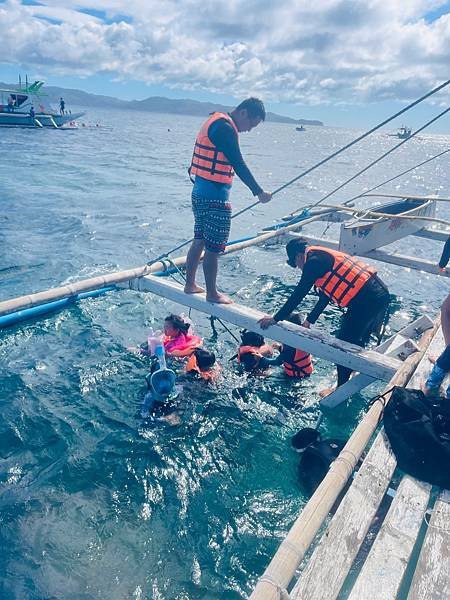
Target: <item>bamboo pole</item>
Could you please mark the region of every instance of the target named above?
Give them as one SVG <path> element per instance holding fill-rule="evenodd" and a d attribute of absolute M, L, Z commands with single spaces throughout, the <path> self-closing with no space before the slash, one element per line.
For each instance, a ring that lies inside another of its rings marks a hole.
<path fill-rule="evenodd" d="M 350 477 L 355 467 L 377 426 L 384 407 L 381 402 L 375 402 L 368 411 L 351 436 L 337 459 L 333 462 L 327 474 L 296 520 L 252 592 L 249 600 L 279 600 L 288 586 L 311 543 L 325 520 L 331 508 Z M 438 316 L 432 328 L 424 333 L 418 345 L 420 350 L 408 357 L 385 388 L 385 393 L 395 385 L 405 386 L 424 354 L 439 327 L 440 320 Z M 389 402 L 390 394 L 386 394 L 385 402 Z"/>
<path fill-rule="evenodd" d="M 127 270 L 106 274 L 48 290 L 0 302 L 0 316 L 53 301 L 73 296 L 77 294 L 124 282 L 163 270 L 167 267 L 167 261 L 159 261 L 151 265 L 147 265 Z M 300 228 L 304 225 L 318 220 L 324 215 L 316 215 L 302 221 L 277 230 L 259 235 L 250 240 L 229 245 L 223 254 L 227 254 L 263 243 L 267 240 L 280 236 L 287 232 Z M 184 266 L 186 260 L 186 255 L 170 261 L 178 267 Z"/>

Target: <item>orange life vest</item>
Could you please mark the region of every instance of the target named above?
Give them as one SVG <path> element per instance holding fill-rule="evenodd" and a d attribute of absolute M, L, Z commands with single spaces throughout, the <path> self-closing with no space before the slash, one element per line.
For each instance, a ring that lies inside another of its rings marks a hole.
<path fill-rule="evenodd" d="M 286 375 L 290 377 L 302 378 L 310 375 L 313 371 L 313 366 L 311 356 L 310 354 L 297 348 L 292 362 L 287 362 L 283 361 L 283 365 L 284 369 Z"/>
<path fill-rule="evenodd" d="M 198 365 L 197 360 L 195 354 L 192 354 L 189 358 L 187 363 L 185 367 L 185 373 L 195 372 L 203 379 L 207 382 L 213 382 L 217 377 L 219 373 L 219 369 L 214 367 L 207 370 L 201 370 Z"/>
<path fill-rule="evenodd" d="M 208 136 L 208 130 L 211 124 L 220 119 L 225 119 L 230 123 L 238 136 L 238 130 L 231 116 L 225 113 L 216 112 L 209 117 L 202 126 L 197 136 L 194 148 L 191 164 L 189 171 L 190 175 L 197 175 L 208 180 L 231 185 L 233 180 L 234 172 L 226 156 L 218 150 Z"/>
<path fill-rule="evenodd" d="M 248 345 L 244 346 L 240 346 L 238 349 L 237 359 L 240 364 L 241 361 L 241 357 L 245 354 L 249 353 L 257 357 L 264 357 L 262 356 L 268 357 L 272 356 L 273 352 L 272 348 L 268 344 L 264 344 L 260 347 L 256 346 L 250 346 Z"/>
<path fill-rule="evenodd" d="M 307 248 L 306 257 L 313 251 L 323 251 L 331 255 L 334 261 L 332 269 L 322 277 L 318 278 L 315 282 L 315 286 L 331 299 L 330 300 L 342 308 L 346 307 L 349 303 L 359 292 L 368 280 L 377 272 L 376 269 L 342 252 L 319 246 L 311 246 Z"/>

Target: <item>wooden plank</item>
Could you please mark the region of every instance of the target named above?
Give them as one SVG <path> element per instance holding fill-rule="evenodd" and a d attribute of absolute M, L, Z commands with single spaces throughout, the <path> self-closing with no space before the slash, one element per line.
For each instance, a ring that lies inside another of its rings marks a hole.
<path fill-rule="evenodd" d="M 296 600 L 304 599 L 313 600 L 334 600 L 338 595 L 387 489 L 396 466 L 396 461 L 383 430 L 377 436 L 365 459 L 320 541 L 291 593 L 291 599 Z M 438 355 L 443 347 L 443 337 L 440 327 L 406 387 L 416 387 L 422 383 L 430 370 L 429 355 Z M 322 585 L 326 580 L 326 586 Z"/>
<path fill-rule="evenodd" d="M 380 530 L 347 600 L 392 600 L 396 597 L 409 560 L 413 550 L 428 504 L 431 489 L 431 485 L 406 476 L 402 480 Z"/>
<path fill-rule="evenodd" d="M 428 529 L 421 551 L 409 592 L 408 600 L 439 600 L 450 598 L 450 491 L 444 490 L 439 496 L 434 506 Z"/>
<path fill-rule="evenodd" d="M 445 272 L 440 272 L 439 268 L 436 262 L 426 260 L 399 254 L 391 254 L 385 251 L 379 250 L 373 250 L 357 256 L 359 256 L 386 263 L 400 266 L 441 276 L 446 278 L 450 277 L 450 270 Z M 309 235 L 290 232 L 286 234 L 289 238 L 300 237 L 312 245 L 318 245 L 334 249 L 339 249 L 339 242 Z"/>
<path fill-rule="evenodd" d="M 450 230 L 446 231 L 442 231 L 425 228 L 413 234 L 414 236 L 437 241 L 444 242 L 447 240 L 450 234 Z"/>
<path fill-rule="evenodd" d="M 314 331 L 284 321 L 267 328 L 265 335 L 271 339 L 305 351 L 331 362 L 345 365 L 353 369 L 383 380 L 388 381 L 394 374 L 401 364 L 399 360 L 385 356 L 371 350 L 365 350 L 358 346 L 341 341 L 325 333 Z M 204 294 L 185 294 L 182 287 L 176 283 L 149 275 L 130 282 L 130 287 L 135 290 L 150 292 L 199 311 L 222 319 L 240 327 L 262 333 L 258 322 L 265 314 L 238 304 L 225 305 L 207 302 Z"/>
<path fill-rule="evenodd" d="M 433 326 L 433 322 L 427 315 L 423 315 L 403 328 L 396 334 L 391 337 L 375 348 L 376 351 L 403 360 L 413 352 L 418 350 L 417 346 L 410 338 L 419 336 L 425 331 Z M 375 379 L 367 375 L 359 373 L 355 375 L 348 381 L 320 401 L 320 407 L 333 408 L 337 406 L 375 381 Z M 402 340 L 400 346 L 397 342 Z"/>

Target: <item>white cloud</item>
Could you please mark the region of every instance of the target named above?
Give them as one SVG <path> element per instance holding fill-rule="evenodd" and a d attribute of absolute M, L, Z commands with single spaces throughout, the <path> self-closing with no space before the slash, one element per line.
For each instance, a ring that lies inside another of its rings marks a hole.
<path fill-rule="evenodd" d="M 196 0 L 117 0 L 41 1 L 42 6 L 24 6 L 17 0 L 9 0 L 0 6 L 0 34 L 3 62 L 26 64 L 42 71 L 84 76 L 102 72 L 111 72 L 112 76 L 189 89 L 202 89 L 241 97 L 249 92 L 256 92 L 266 100 L 310 103 L 327 102 L 356 102 L 388 98 L 406 99 L 419 95 L 437 82 L 447 79 L 450 54 L 450 16 L 446 14 L 430 22 L 425 15 L 447 4 L 440 0 L 322 0 L 313 5 L 308 0 L 286 0 L 278 5 L 267 0 L 229 0 L 225 3 Z"/>

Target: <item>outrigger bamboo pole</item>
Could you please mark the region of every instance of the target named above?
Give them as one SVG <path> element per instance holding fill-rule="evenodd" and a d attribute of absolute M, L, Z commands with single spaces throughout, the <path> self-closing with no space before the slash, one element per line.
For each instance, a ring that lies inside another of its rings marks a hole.
<path fill-rule="evenodd" d="M 315 536 L 321 527 L 338 496 L 343 489 L 376 428 L 383 410 L 383 404 L 375 401 L 353 433 L 337 459 L 332 464 L 329 471 L 304 508 L 278 549 L 251 595 L 249 600 L 278 600 L 283 597 L 284 593 Z M 440 322 L 439 316 L 435 322 L 433 328 L 425 332 L 418 344 L 420 350 L 408 357 L 385 388 L 385 403 L 389 401 L 391 393 L 386 393 L 394 386 L 405 386 L 409 380 L 438 329 Z"/>
<path fill-rule="evenodd" d="M 0 302 L 0 316 L 53 301 L 73 296 L 81 293 L 124 282 L 166 269 L 168 265 L 168 261 L 161 260 L 151 265 L 146 265 L 132 269 L 121 271 L 99 276 L 48 290 Z M 268 240 L 282 235 L 287 232 L 300 228 L 304 225 L 319 220 L 324 216 L 320 214 L 271 232 L 255 236 L 255 238 L 242 242 L 231 244 L 225 249 L 225 255 L 234 252 L 263 243 Z M 180 267 L 186 263 L 186 256 L 170 259 L 170 263 Z"/>

